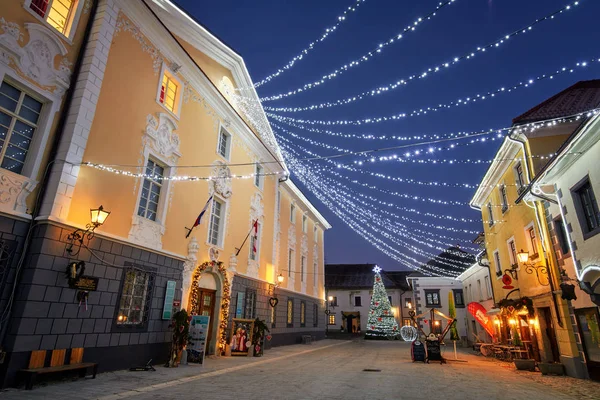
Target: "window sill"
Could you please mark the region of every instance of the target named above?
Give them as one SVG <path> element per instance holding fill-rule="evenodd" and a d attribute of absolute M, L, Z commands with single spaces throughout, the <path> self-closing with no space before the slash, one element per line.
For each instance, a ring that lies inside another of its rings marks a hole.
<path fill-rule="evenodd" d="M 167 108 L 163 103 L 162 104 L 158 98 L 157 97 L 156 102 L 156 103 L 162 107 L 168 114 L 170 116 L 174 118 L 178 121 L 180 121 L 180 116 Z"/>
<path fill-rule="evenodd" d="M 582 232 L 583 234 L 583 239 L 586 240 L 590 238 L 595 236 L 600 233 L 600 227 L 588 232 Z"/>
<path fill-rule="evenodd" d="M 73 43 L 72 39 L 56 29 L 55 27 L 50 24 L 42 17 L 34 11 L 28 6 L 24 6 L 24 9 L 36 18 L 39 22 L 43 24 L 43 26 L 51 30 L 58 37 L 64 41 L 72 47 Z M 71 27 L 71 31 L 74 31 L 73 27 Z"/>

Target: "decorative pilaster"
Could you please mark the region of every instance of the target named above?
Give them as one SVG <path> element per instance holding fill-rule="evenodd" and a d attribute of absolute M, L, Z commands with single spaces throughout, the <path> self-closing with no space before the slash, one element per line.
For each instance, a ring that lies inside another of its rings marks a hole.
<path fill-rule="evenodd" d="M 188 307 L 189 298 L 192 280 L 193 273 L 196 267 L 197 263 L 197 254 L 199 250 L 199 245 L 197 240 L 195 236 L 193 236 L 188 245 L 188 255 L 187 259 L 184 263 L 184 269 L 182 273 L 182 300 L 181 305 L 182 309 L 187 309 Z"/>

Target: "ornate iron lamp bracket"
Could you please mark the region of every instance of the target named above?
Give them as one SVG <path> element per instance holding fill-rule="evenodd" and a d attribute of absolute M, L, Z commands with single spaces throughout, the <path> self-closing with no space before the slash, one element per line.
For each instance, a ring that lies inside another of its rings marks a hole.
<path fill-rule="evenodd" d="M 537 279 L 540 285 L 545 286 L 549 286 L 550 282 L 549 281 L 548 270 L 546 266 L 542 264 L 538 265 L 534 263 L 526 263 L 524 264 L 525 268 L 525 272 L 529 274 L 531 274 L 535 273 Z M 547 281 L 545 284 L 542 280 L 542 276 L 545 275 L 547 279 Z"/>

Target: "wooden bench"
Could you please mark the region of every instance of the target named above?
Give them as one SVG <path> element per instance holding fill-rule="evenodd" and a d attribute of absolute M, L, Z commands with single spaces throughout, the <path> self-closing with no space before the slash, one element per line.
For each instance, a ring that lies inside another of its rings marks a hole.
<path fill-rule="evenodd" d="M 32 351 L 28 368 L 19 371 L 26 376 L 26 389 L 31 390 L 38 375 L 74 370 L 78 370 L 80 377 L 85 378 L 88 368 L 92 368 L 93 372 L 92 378 L 95 379 L 98 367 L 98 363 L 82 363 L 84 348 L 74 348 L 70 350 L 69 364 L 65 364 L 65 360 L 67 353 L 67 349 L 52 350 L 49 366 L 46 366 L 47 350 Z"/>

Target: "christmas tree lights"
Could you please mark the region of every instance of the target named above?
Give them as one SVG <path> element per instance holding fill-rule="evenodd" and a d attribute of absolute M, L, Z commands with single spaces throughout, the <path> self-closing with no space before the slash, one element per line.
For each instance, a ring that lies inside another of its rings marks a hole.
<path fill-rule="evenodd" d="M 380 273 L 381 269 L 378 267 L 374 267 L 374 282 L 368 318 L 365 339 L 377 340 L 386 339 L 395 339 L 399 333 L 399 328 L 392 311 L 384 284 Z"/>

